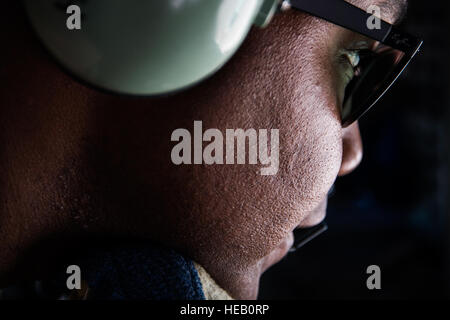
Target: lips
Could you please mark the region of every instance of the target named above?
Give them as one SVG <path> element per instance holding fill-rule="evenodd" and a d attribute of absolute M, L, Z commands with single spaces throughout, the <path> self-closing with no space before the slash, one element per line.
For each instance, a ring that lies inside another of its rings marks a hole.
<path fill-rule="evenodd" d="M 262 265 L 262 272 L 266 271 L 271 265 L 275 264 L 284 258 L 292 247 L 294 243 L 294 235 L 291 231 L 274 250 L 268 255 L 265 258 Z M 307 228 L 315 226 L 321 223 L 325 219 L 326 215 L 327 201 L 327 197 L 325 197 L 314 210 L 311 211 L 307 216 L 296 228 Z"/>
<path fill-rule="evenodd" d="M 327 202 L 328 198 L 324 198 L 315 209 L 311 211 L 303 221 L 299 224 L 298 228 L 304 228 L 311 227 L 315 226 L 319 224 L 324 220 L 326 216 Z"/>

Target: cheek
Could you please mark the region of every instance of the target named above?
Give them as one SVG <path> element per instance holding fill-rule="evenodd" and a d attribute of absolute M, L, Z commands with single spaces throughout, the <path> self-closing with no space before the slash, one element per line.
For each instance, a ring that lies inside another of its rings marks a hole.
<path fill-rule="evenodd" d="M 341 125 L 333 110 L 333 105 L 326 95 L 317 96 L 311 95 L 311 98 L 300 102 L 303 104 L 309 104 L 303 114 L 297 114 L 296 119 L 292 123 L 286 122 L 284 147 L 282 152 L 283 158 L 282 175 L 284 182 L 292 189 L 297 191 L 299 200 L 306 206 L 311 205 L 315 206 L 317 201 L 321 200 L 326 194 L 333 183 L 339 171 L 342 158 L 342 148 Z M 309 206 L 303 210 L 311 210 Z"/>
<path fill-rule="evenodd" d="M 261 176 L 258 172 L 258 166 L 213 166 L 209 168 L 195 168 L 195 177 L 203 188 L 203 193 L 195 202 L 201 207 L 203 212 L 208 212 L 208 225 L 215 226 L 209 230 L 215 233 L 207 235 L 209 240 L 220 237 L 214 242 L 224 246 L 224 252 L 229 248 L 240 248 L 239 252 L 243 260 L 255 261 L 269 254 L 273 249 L 277 248 L 290 231 L 302 222 L 314 208 L 320 204 L 337 176 L 340 166 L 342 153 L 341 126 L 330 99 L 321 89 L 307 94 L 308 99 L 294 99 L 290 101 L 285 100 L 279 107 L 275 118 L 271 112 L 256 112 L 250 116 L 246 112 L 241 115 L 247 115 L 248 127 L 259 128 L 278 128 L 280 133 L 280 164 L 278 173 L 273 176 Z M 260 119 L 259 123 L 251 123 L 251 119 Z M 243 124 L 237 122 L 237 128 Z M 227 253 L 236 255 L 236 251 Z M 261 120 L 264 116 L 266 121 Z"/>
<path fill-rule="evenodd" d="M 268 247 L 275 248 L 274 243 L 279 244 L 291 230 L 300 224 L 323 200 L 337 177 L 342 161 L 342 132 L 336 94 L 333 79 L 329 78 L 329 73 L 324 69 L 322 73 L 312 71 L 307 74 L 316 76 L 309 79 L 301 79 L 301 75 L 297 77 L 297 82 L 302 84 L 301 91 L 296 94 L 294 90 L 289 97 L 285 97 L 283 105 L 279 106 L 276 122 L 280 132 L 280 166 L 278 174 L 272 181 L 260 184 L 266 195 L 266 199 L 270 197 L 272 205 L 270 210 L 262 216 L 264 239 Z M 272 237 L 272 242 L 267 241 Z M 257 201 L 256 198 L 249 201 Z"/>
<path fill-rule="evenodd" d="M 336 71 L 329 56 L 312 55 L 303 57 L 304 64 L 300 71 L 294 74 L 290 71 L 291 76 L 286 80 L 287 86 L 294 88 L 289 96 L 285 96 L 285 103 L 280 113 L 279 124 L 282 129 L 282 141 L 280 172 L 280 183 L 284 184 L 284 189 L 291 199 L 288 205 L 291 213 L 293 222 L 297 224 L 304 218 L 304 214 L 314 209 L 326 196 L 338 173 L 342 162 L 342 131 L 339 108 L 339 99 L 336 88 Z"/>

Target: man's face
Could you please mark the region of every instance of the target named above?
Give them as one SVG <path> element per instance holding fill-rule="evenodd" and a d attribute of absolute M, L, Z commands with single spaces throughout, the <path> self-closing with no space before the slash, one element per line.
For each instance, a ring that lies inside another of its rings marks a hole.
<path fill-rule="evenodd" d="M 30 112 L 65 111 L 49 133 L 43 133 L 36 145 L 70 135 L 70 146 L 77 146 L 68 157 L 60 156 L 68 151 L 64 143 L 51 145 L 51 154 L 39 158 L 52 158 L 55 165 L 45 171 L 49 184 L 57 189 L 69 182 L 81 185 L 62 189 L 74 199 L 77 193 L 89 192 L 98 200 L 89 200 L 90 208 L 83 220 L 85 224 L 107 225 L 110 231 L 155 239 L 175 247 L 192 257 L 206 268 L 218 282 L 236 298 L 256 298 L 259 278 L 262 272 L 285 256 L 293 240 L 292 232 L 295 228 L 315 225 L 324 219 L 328 192 L 337 177 L 353 170 L 362 159 L 362 146 L 357 123 L 345 129 L 341 126 L 340 109 L 348 79 L 345 75 L 350 66 L 345 51 L 363 46 L 371 46 L 370 40 L 347 30 L 299 12 L 288 12 L 278 16 L 265 30 L 254 30 L 234 58 L 216 75 L 192 89 L 169 97 L 154 99 L 138 99 L 107 95 L 77 84 L 49 61 L 39 61 L 32 74 L 18 71 L 13 81 L 21 81 L 25 92 L 21 94 L 36 105 Z M 179 127 L 192 131 L 195 120 L 203 121 L 203 129 L 216 128 L 223 132 L 227 129 L 280 129 L 279 172 L 272 176 L 262 176 L 254 165 L 174 165 L 169 157 L 174 143 L 170 141 L 171 133 Z M 397 5 L 382 7 L 383 19 L 393 23 L 397 14 Z M 364 9 L 378 1 L 353 1 L 353 3 Z M 75 166 L 83 178 L 74 178 L 67 166 Z M 47 81 L 40 91 L 34 89 L 44 73 Z M 47 125 L 41 124 L 36 130 L 44 130 Z M 65 129 L 72 133 L 61 134 Z"/>
<path fill-rule="evenodd" d="M 276 128 L 280 130 L 280 164 L 278 174 L 274 176 L 260 176 L 253 166 L 204 166 L 191 169 L 180 167 L 171 170 L 185 177 L 180 181 L 191 181 L 179 191 L 182 199 L 193 203 L 195 209 L 201 212 L 204 236 L 202 248 L 210 247 L 211 256 L 201 258 L 209 265 L 220 264 L 211 268 L 236 269 L 236 265 L 251 266 L 257 274 L 255 278 L 267 268 L 281 259 L 286 253 L 293 241 L 292 231 L 296 228 L 315 225 L 325 218 L 327 194 L 338 175 L 344 175 L 357 167 L 362 157 L 362 145 L 357 122 L 344 130 L 341 125 L 340 111 L 348 79 L 345 75 L 350 66 L 343 51 L 373 46 L 371 40 L 347 30 L 297 12 L 291 12 L 277 17 L 266 30 L 254 30 L 236 56 L 220 73 L 192 93 L 195 97 L 190 100 L 190 93 L 183 97 L 185 102 L 196 104 L 196 109 L 187 120 L 176 125 L 183 128 L 192 128 L 192 120 L 202 120 L 205 128 L 218 128 L 223 132 L 228 128 Z M 255 287 L 249 284 L 246 291 L 241 288 L 231 288 L 233 292 L 245 297 L 257 295 Z M 383 18 L 393 23 L 398 12 L 382 10 Z M 356 1 L 357 6 L 367 8 L 370 2 Z M 246 277 L 240 283 L 255 281 Z"/>

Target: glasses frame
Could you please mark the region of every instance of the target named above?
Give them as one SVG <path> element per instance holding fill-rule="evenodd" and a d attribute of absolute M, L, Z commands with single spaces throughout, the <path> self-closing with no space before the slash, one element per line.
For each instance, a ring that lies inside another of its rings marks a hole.
<path fill-rule="evenodd" d="M 381 19 L 380 20 L 380 28 L 370 29 L 367 26 L 367 22 L 373 15 L 343 0 L 290 0 L 283 3 L 289 7 L 299 10 L 350 30 L 377 41 L 387 46 L 400 51 L 406 55 L 401 60 L 384 80 L 376 98 L 371 100 L 369 105 L 357 106 L 355 111 L 352 111 L 350 115 L 347 119 L 342 119 L 342 126 L 347 127 L 362 116 L 376 104 L 392 86 L 419 51 L 423 43 L 422 39 L 400 30 L 395 26 Z"/>

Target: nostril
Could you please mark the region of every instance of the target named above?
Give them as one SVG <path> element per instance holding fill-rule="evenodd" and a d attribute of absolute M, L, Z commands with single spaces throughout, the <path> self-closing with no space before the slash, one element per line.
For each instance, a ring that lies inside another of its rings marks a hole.
<path fill-rule="evenodd" d="M 343 145 L 342 160 L 341 167 L 338 175 L 341 176 L 348 174 L 354 170 L 355 170 L 362 160 L 363 155 L 363 151 L 362 142 L 359 130 L 358 123 L 356 122 L 348 127 L 344 129 L 342 140 Z"/>
<path fill-rule="evenodd" d="M 356 169 L 362 160 L 362 151 L 357 150 L 351 147 L 347 147 L 348 150 L 343 157 L 343 158 L 340 170 L 338 175 L 341 176 L 347 175 Z"/>

